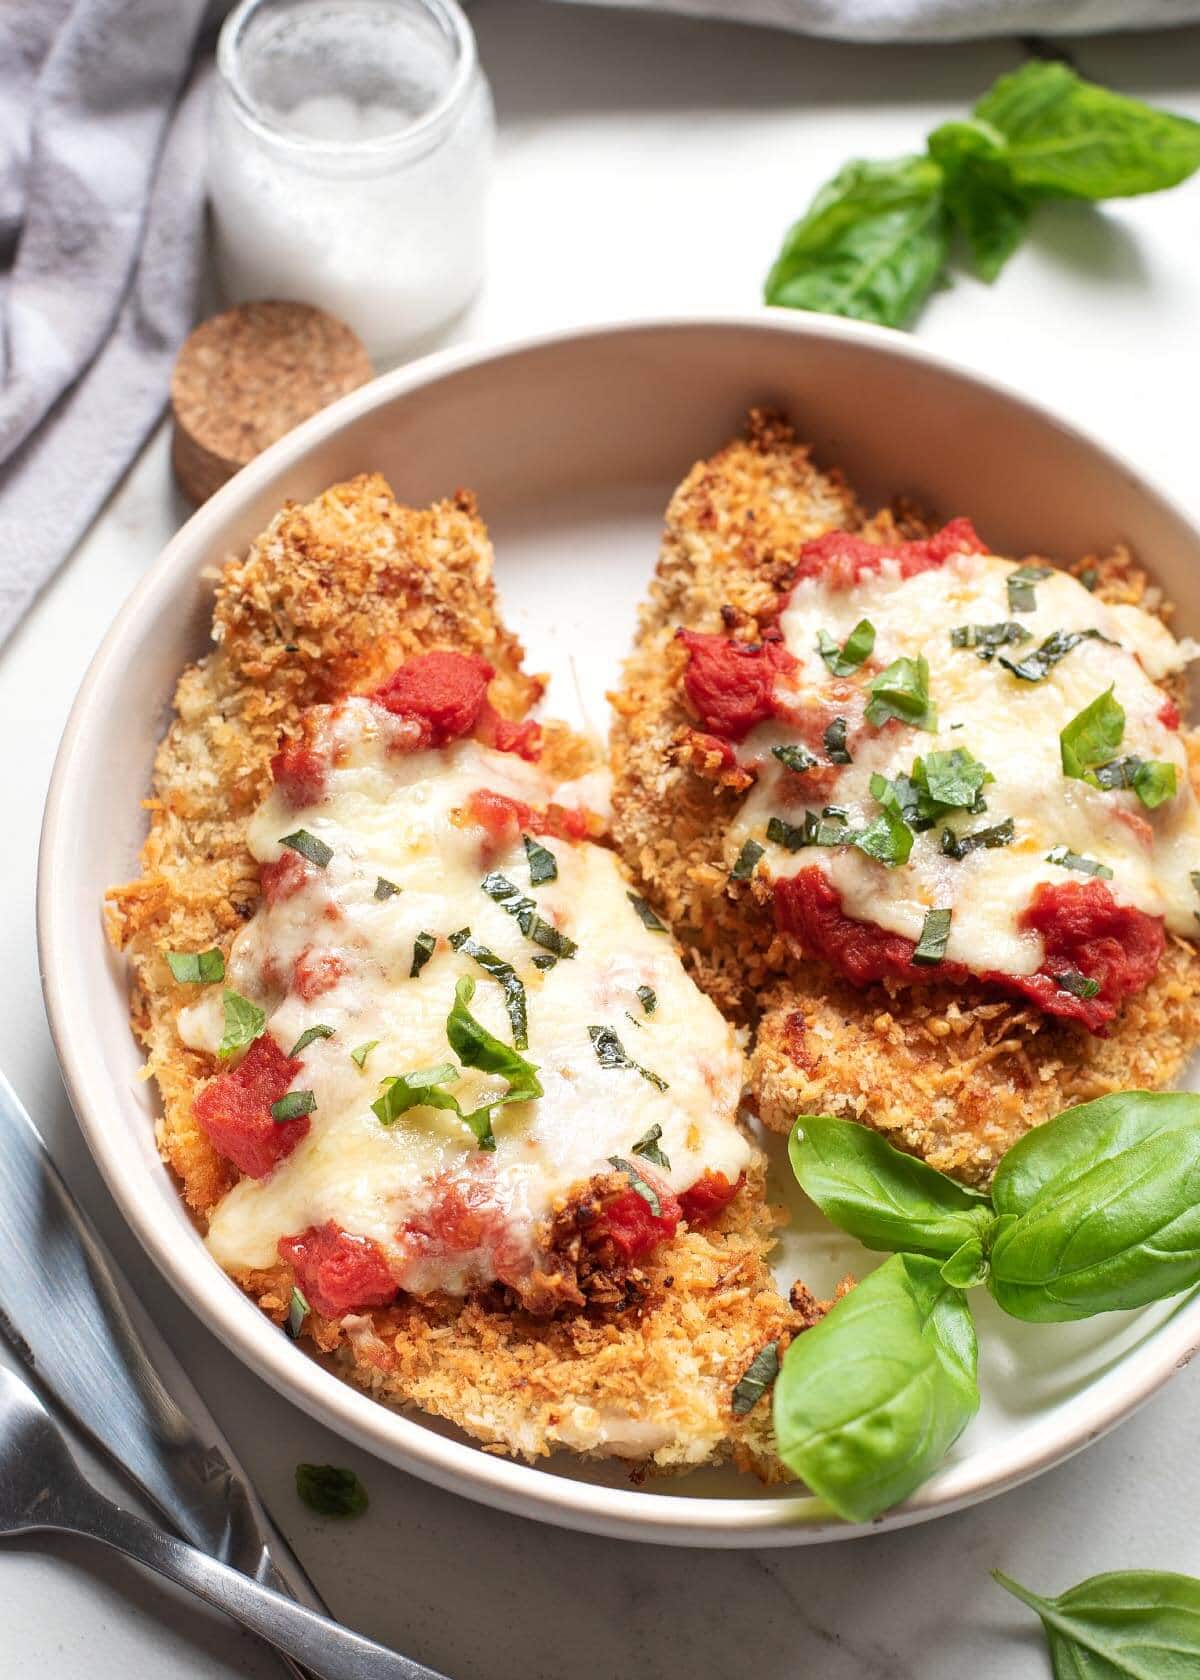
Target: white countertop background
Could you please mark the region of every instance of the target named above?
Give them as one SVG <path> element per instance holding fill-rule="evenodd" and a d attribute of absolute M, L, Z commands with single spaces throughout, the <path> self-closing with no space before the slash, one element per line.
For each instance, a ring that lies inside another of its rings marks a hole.
<path fill-rule="evenodd" d="M 55 748 L 78 680 L 116 608 L 187 512 L 171 485 L 162 432 L 0 658 L 3 782 L 0 1061 L 333 1608 L 346 1621 L 459 1680 L 571 1680 L 816 1676 L 821 1680 L 1022 1680 L 1050 1673 L 1035 1621 L 987 1579 L 993 1565 L 1048 1593 L 1107 1568 L 1162 1567 L 1200 1574 L 1197 1376 L 1185 1374 L 1108 1439 L 1031 1485 L 957 1516 L 870 1540 L 790 1551 L 692 1552 L 606 1541 L 510 1518 L 422 1484 L 344 1444 L 285 1403 L 233 1359 L 159 1280 L 122 1225 L 85 1152 L 63 1094 L 40 999 L 33 931 L 37 828 Z M 783 231 L 821 182 L 852 155 L 888 156 L 919 148 L 928 128 L 957 115 L 1022 53 L 1015 42 L 915 48 L 857 48 L 726 25 L 506 0 L 483 0 L 471 10 L 498 103 L 500 149 L 488 286 L 456 336 L 486 339 L 624 315 L 751 308 Z M 963 275 L 933 300 L 917 330 L 926 343 L 1010 380 L 1096 430 L 1200 515 L 1200 178 L 1173 192 L 1096 211 L 1073 205 L 1044 208 L 1028 243 L 993 290 Z M 0 1680 L 30 1673 L 104 1680 L 153 1674 L 156 1680 L 275 1680 L 283 1671 L 259 1644 L 123 1563 L 74 1543 L 45 1539 L 0 1548 Z M 1200 118 L 1200 29 L 1071 43 L 1078 68 L 1121 89 Z M 291 1470 L 300 1459 L 355 1464 L 371 1491 L 371 1512 L 353 1525 L 319 1520 L 295 1500 Z"/>

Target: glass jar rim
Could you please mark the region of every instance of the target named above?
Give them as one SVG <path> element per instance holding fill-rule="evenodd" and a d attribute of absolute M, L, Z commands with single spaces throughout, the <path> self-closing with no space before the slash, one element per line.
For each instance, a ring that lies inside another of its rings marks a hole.
<path fill-rule="evenodd" d="M 449 83 L 433 104 L 416 119 L 383 135 L 345 140 L 313 137 L 290 128 L 273 119 L 249 91 L 242 73 L 241 44 L 253 17 L 276 0 L 240 0 L 224 21 L 218 40 L 216 59 L 218 74 L 243 120 L 266 140 L 302 153 L 333 158 L 385 158 L 429 142 L 454 114 L 470 89 L 478 58 L 473 30 L 457 0 L 415 0 L 415 4 L 433 17 L 455 48 L 455 62 Z"/>

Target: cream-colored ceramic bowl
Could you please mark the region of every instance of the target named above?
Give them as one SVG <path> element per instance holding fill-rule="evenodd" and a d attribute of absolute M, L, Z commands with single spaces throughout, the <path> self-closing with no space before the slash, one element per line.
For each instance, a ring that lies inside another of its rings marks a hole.
<path fill-rule="evenodd" d="M 465 485 L 476 491 L 496 542 L 498 579 L 509 616 L 527 642 L 531 668 L 553 673 L 548 709 L 604 731 L 606 701 L 654 560 L 662 511 L 675 481 L 737 429 L 752 403 L 787 407 L 823 462 L 840 464 L 866 499 L 907 492 L 948 516 L 967 512 L 996 551 L 1071 557 L 1118 540 L 1131 543 L 1179 604 L 1182 630 L 1200 632 L 1200 532 L 1125 463 L 1045 410 L 887 330 L 764 311 L 751 317 L 639 323 L 537 338 L 498 350 L 455 352 L 384 377 L 314 418 L 242 472 L 187 523 L 121 610 L 84 680 L 61 746 L 46 812 L 39 878 L 39 926 L 47 1008 L 76 1113 L 111 1190 L 150 1255 L 190 1306 L 264 1379 L 333 1429 L 433 1482 L 518 1513 L 621 1537 L 712 1546 L 803 1543 L 860 1533 L 798 1490 L 765 1491 L 727 1471 L 633 1488 L 619 1466 L 577 1466 L 562 1458 L 538 1469 L 498 1458 L 419 1416 L 399 1416 L 348 1387 L 281 1335 L 210 1261 L 153 1147 L 154 1090 L 134 1078 L 140 1057 L 127 1028 L 125 973 L 104 939 L 99 908 L 105 888 L 135 872 L 152 758 L 179 670 L 205 650 L 215 566 L 245 546 L 286 498 L 307 499 L 337 479 L 379 468 L 403 500 L 419 504 Z M 1200 1299 L 1077 1325 L 1038 1327 L 1003 1319 L 978 1291 L 984 1406 L 941 1471 L 879 1526 L 907 1524 L 998 1493 L 1069 1455 L 1128 1414 L 1200 1346 Z M 801 1209 L 781 1269 L 820 1288 L 872 1259 Z"/>

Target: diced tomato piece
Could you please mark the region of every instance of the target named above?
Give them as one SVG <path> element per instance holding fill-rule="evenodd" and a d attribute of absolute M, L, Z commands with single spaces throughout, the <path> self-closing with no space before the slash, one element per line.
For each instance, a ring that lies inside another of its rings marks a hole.
<path fill-rule="evenodd" d="M 513 843 L 522 832 L 572 841 L 587 839 L 592 832 L 592 819 L 587 809 L 563 807 L 552 803 L 542 811 L 523 802 L 487 788 L 477 790 L 470 795 L 466 807 L 468 818 L 486 831 L 491 852 L 497 853 Z"/>
<path fill-rule="evenodd" d="M 682 1216 L 691 1226 L 702 1226 L 711 1222 L 733 1198 L 744 1183 L 745 1175 L 741 1175 L 733 1182 L 721 1173 L 707 1169 L 695 1183 L 679 1195 L 678 1200 Z"/>
<path fill-rule="evenodd" d="M 504 718 L 486 700 L 478 718 L 475 730 L 476 737 L 485 745 L 502 752 L 510 752 L 530 762 L 536 761 L 540 754 L 542 732 L 540 724 L 530 718 L 516 724 Z"/>
<path fill-rule="evenodd" d="M 676 634 L 689 653 L 683 680 L 688 701 L 709 734 L 738 743 L 756 726 L 779 713 L 773 693 L 779 676 L 798 670 L 800 662 L 790 653 L 776 631 L 757 643 L 738 642 L 722 634 L 705 634 L 682 629 Z"/>
<path fill-rule="evenodd" d="M 437 650 L 406 660 L 370 697 L 394 714 L 422 725 L 422 746 L 443 746 L 473 732 L 486 701 L 487 686 L 494 674 L 493 667 L 479 655 Z"/>
<path fill-rule="evenodd" d="M 661 1242 L 672 1237 L 682 1216 L 680 1203 L 662 1180 L 652 1179 L 639 1167 L 647 1182 L 652 1182 L 662 1212 L 656 1215 L 645 1198 L 630 1186 L 606 1202 L 596 1223 L 591 1228 L 595 1236 L 608 1238 L 623 1260 L 636 1263 Z"/>
<path fill-rule="evenodd" d="M 485 1256 L 492 1275 L 511 1285 L 517 1285 L 529 1271 L 529 1251 L 512 1227 L 508 1213 L 498 1199 L 494 1168 L 490 1162 L 472 1166 L 475 1176 L 443 1175 L 430 1184 L 428 1209 L 421 1215 L 404 1223 L 398 1233 L 399 1241 L 419 1273 L 422 1263 L 479 1253 Z"/>
<path fill-rule="evenodd" d="M 327 1318 L 389 1303 L 399 1291 L 382 1250 L 373 1239 L 348 1233 L 332 1221 L 280 1239 L 277 1253 L 292 1266 L 298 1286 L 315 1310 Z"/>
<path fill-rule="evenodd" d="M 793 583 L 808 578 L 820 578 L 834 588 L 849 589 L 865 575 L 879 570 L 886 560 L 898 564 L 901 578 L 908 578 L 940 566 L 954 555 L 965 553 L 987 553 L 969 518 L 956 518 L 929 539 L 892 543 L 875 543 L 849 532 L 831 531 L 801 546 Z"/>
<path fill-rule="evenodd" d="M 277 862 L 260 865 L 260 880 L 263 893 L 268 903 L 274 905 L 292 896 L 305 885 L 310 876 L 310 869 L 302 857 L 293 850 L 285 849 Z"/>
<path fill-rule="evenodd" d="M 335 987 L 342 976 L 348 972 L 346 963 L 335 953 L 308 946 L 296 960 L 293 971 L 292 989 L 305 1001 L 312 1001 Z"/>
<path fill-rule="evenodd" d="M 1144 989 L 1156 971 L 1165 947 L 1164 921 L 1132 907 L 1119 905 L 1104 881 L 1090 880 L 1085 882 L 1041 883 L 1035 889 L 1031 904 L 1020 919 L 1020 925 L 1041 933 L 1046 951 L 1041 970 L 1034 976 L 1005 977 L 1013 988 L 1032 998 L 1050 1013 L 1078 1020 L 1095 1033 L 1110 1024 L 1122 1000 Z M 1100 983 L 1100 991 L 1090 998 L 1080 998 L 1062 987 L 1058 977 L 1068 970 Z"/>
<path fill-rule="evenodd" d="M 273 779 L 289 805 L 294 809 L 301 809 L 318 802 L 324 794 L 329 766 L 328 759 L 309 742 L 302 740 L 287 744 L 270 759 Z"/>
<path fill-rule="evenodd" d="M 192 1113 L 216 1150 L 249 1177 L 263 1178 L 299 1144 L 311 1126 L 307 1114 L 279 1124 L 271 1117 L 270 1106 L 284 1096 L 304 1064 L 298 1059 L 289 1059 L 268 1035 L 255 1039 L 238 1067 L 215 1078 L 197 1097 Z"/>
<path fill-rule="evenodd" d="M 1176 731 L 1181 727 L 1181 714 L 1178 706 L 1172 698 L 1166 697 L 1159 709 L 1157 715 L 1159 721 L 1169 730 Z"/>

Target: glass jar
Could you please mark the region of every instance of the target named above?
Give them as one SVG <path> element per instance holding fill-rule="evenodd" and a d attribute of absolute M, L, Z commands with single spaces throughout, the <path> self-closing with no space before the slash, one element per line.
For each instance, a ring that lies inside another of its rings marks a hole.
<path fill-rule="evenodd" d="M 230 302 L 268 298 L 305 302 L 327 309 L 354 327 L 374 359 L 383 363 L 425 347 L 469 302 L 482 279 L 487 195 L 494 140 L 494 117 L 489 87 L 478 65 L 473 32 L 455 0 L 242 0 L 223 25 L 218 50 L 218 82 L 213 107 L 209 175 L 219 281 Z"/>

